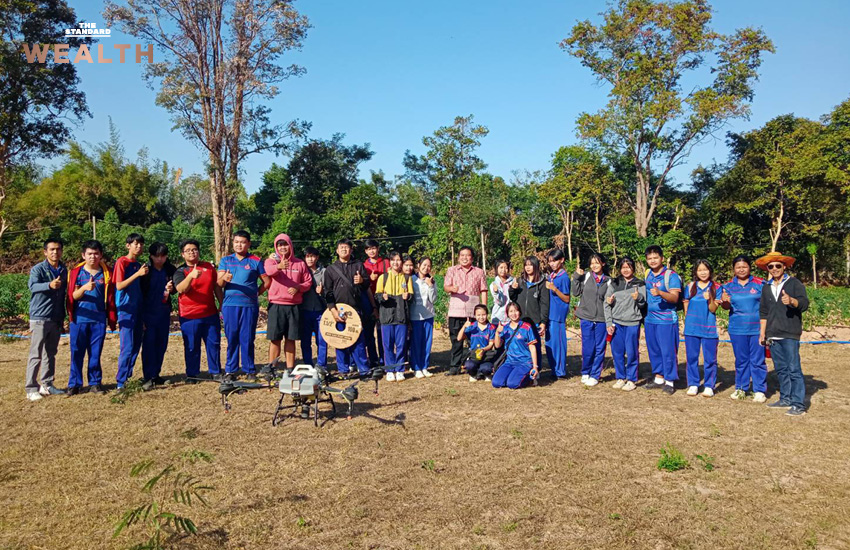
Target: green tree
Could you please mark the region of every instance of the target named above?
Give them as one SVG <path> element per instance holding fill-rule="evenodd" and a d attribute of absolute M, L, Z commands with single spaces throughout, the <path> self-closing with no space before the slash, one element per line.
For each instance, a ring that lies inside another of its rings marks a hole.
<path fill-rule="evenodd" d="M 78 24 L 75 13 L 64 0 L 34 0 L 28 1 L 0 0 L 0 30 L 4 39 L 0 42 L 0 238 L 9 226 L 3 207 L 14 166 L 23 166 L 37 157 L 49 157 L 60 153 L 65 142 L 70 136 L 70 124 L 90 115 L 84 93 L 78 89 L 79 80 L 74 63 L 56 63 L 52 49 L 47 50 L 49 44 L 64 43 L 74 48 L 91 43 L 91 39 L 64 38 L 64 30 Z M 35 49 L 47 54 L 37 62 Z M 33 62 L 26 59 L 28 51 Z"/>
<path fill-rule="evenodd" d="M 629 197 L 638 234 L 645 238 L 658 205 L 659 191 L 667 183 L 670 170 L 684 162 L 693 147 L 720 129 L 731 119 L 747 116 L 763 53 L 774 51 L 773 45 L 762 31 L 751 28 L 739 29 L 727 36 L 711 30 L 711 8 L 706 0 L 663 1 L 643 0 L 619 0 L 603 14 L 604 21 L 600 26 L 587 21 L 577 23 L 560 47 L 591 70 L 597 79 L 610 87 L 608 104 L 595 114 L 583 113 L 577 119 L 579 136 L 613 155 L 628 155 L 637 184 Z M 696 83 L 708 73 L 715 75 L 713 81 L 702 85 Z M 711 56 L 713 63 L 706 65 Z"/>

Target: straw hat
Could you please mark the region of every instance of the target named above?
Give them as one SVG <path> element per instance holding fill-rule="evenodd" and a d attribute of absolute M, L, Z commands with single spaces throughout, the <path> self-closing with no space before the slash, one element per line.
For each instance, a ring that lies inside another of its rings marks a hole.
<path fill-rule="evenodd" d="M 773 251 L 755 260 L 756 266 L 765 271 L 767 271 L 767 266 L 771 263 L 777 261 L 783 263 L 787 269 L 795 264 L 795 258 L 783 255 L 781 253 Z"/>

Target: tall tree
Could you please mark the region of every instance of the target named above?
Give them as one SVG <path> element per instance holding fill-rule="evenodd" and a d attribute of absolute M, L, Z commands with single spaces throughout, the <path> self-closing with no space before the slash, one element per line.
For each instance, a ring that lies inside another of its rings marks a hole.
<path fill-rule="evenodd" d="M 750 28 L 739 29 L 730 35 L 723 35 L 711 29 L 711 7 L 706 0 L 661 1 L 647 0 L 620 0 L 603 14 L 604 21 L 600 26 L 587 21 L 577 23 L 560 46 L 593 72 L 597 80 L 610 85 L 608 105 L 594 114 L 582 113 L 577 120 L 579 136 L 614 154 L 627 154 L 635 172 L 637 185 L 630 199 L 638 234 L 645 238 L 657 206 L 659 191 L 667 183 L 670 170 L 685 161 L 693 147 L 720 129 L 731 119 L 747 116 L 763 53 L 774 51 L 773 44 L 761 30 Z M 702 85 L 696 84 L 708 74 L 714 74 L 714 80 Z M 713 56 L 713 63 L 706 67 L 708 56 Z"/>
<path fill-rule="evenodd" d="M 278 84 L 288 78 L 302 74 L 305 70 L 295 65 L 284 67 L 278 64 L 285 52 L 300 48 L 309 27 L 308 20 L 295 9 L 291 0 L 128 0 L 126 7 L 107 1 L 103 16 L 110 25 L 118 25 L 124 32 L 154 44 L 166 59 L 147 66 L 145 76 L 149 83 L 159 83 L 158 104 L 172 113 L 174 128 L 199 145 L 208 157 L 210 186 L 215 238 L 215 254 L 217 259 L 228 253 L 231 230 L 235 222 L 235 206 L 239 188 L 240 163 L 250 154 L 265 151 L 282 152 L 290 139 L 306 132 L 308 125 L 294 121 L 279 126 L 270 121 L 270 109 L 261 102 L 279 95 Z"/>
<path fill-rule="evenodd" d="M 57 64 L 52 48 L 47 51 L 43 62 L 27 62 L 26 51 L 34 58 L 34 48 L 47 49 L 50 44 L 62 43 L 74 47 L 91 43 L 91 39 L 64 38 L 64 30 L 78 24 L 75 13 L 64 0 L 36 0 L 24 2 L 12 0 L 0 0 L 0 28 L 3 38 L 0 42 L 0 238 L 8 227 L 2 207 L 14 168 L 28 163 L 35 157 L 49 157 L 59 153 L 70 134 L 69 123 L 82 120 L 89 112 L 86 105 L 85 94 L 78 89 L 79 80 L 75 65 L 67 62 Z"/>
<path fill-rule="evenodd" d="M 489 132 L 485 126 L 474 123 L 474 115 L 456 117 L 452 125 L 439 128 L 433 135 L 424 137 L 422 143 L 428 148 L 425 154 L 418 157 L 407 151 L 404 160 L 407 178 L 424 186 L 434 199 L 433 219 L 446 221 L 447 233 L 450 261 L 454 263 L 457 226 L 460 222 L 461 203 L 470 198 L 471 184 L 474 176 L 486 168 L 486 164 L 477 156 L 475 151 Z"/>

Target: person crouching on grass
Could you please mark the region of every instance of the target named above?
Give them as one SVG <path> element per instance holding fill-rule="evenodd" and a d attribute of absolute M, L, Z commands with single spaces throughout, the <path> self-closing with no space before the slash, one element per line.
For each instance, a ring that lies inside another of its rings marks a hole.
<path fill-rule="evenodd" d="M 687 286 L 684 296 L 684 333 L 687 361 L 688 396 L 697 396 L 700 384 L 699 363 L 700 348 L 702 349 L 704 368 L 704 397 L 713 397 L 717 371 L 717 359 L 718 333 L 715 313 L 720 303 L 721 287 L 713 281 L 713 269 L 709 262 L 701 259 L 695 263 L 693 271 L 693 281 Z M 763 393 L 760 402 L 764 401 Z"/>
<path fill-rule="evenodd" d="M 760 307 L 760 340 L 766 344 L 770 344 L 771 355 L 780 386 L 779 399 L 767 406 L 774 408 L 788 408 L 787 416 L 799 416 L 805 414 L 805 383 L 802 371 L 799 350 L 802 327 L 802 313 L 808 309 L 809 303 L 805 287 L 799 280 L 786 274 L 786 269 L 794 264 L 795 258 L 772 252 L 756 260 L 757 267 L 768 271 L 771 279 L 763 286 Z"/>
<path fill-rule="evenodd" d="M 492 384 L 494 388 L 507 387 L 511 389 L 518 389 L 538 376 L 538 368 L 536 348 L 538 340 L 538 335 L 532 324 L 521 320 L 522 310 L 518 303 L 512 302 L 507 307 L 509 322 L 500 326 L 496 334 L 495 343 L 497 349 L 504 346 L 505 360 L 492 377 Z"/>
<path fill-rule="evenodd" d="M 466 337 L 470 340 L 469 349 L 470 353 L 464 364 L 464 368 L 469 376 L 469 381 L 474 382 L 480 380 L 491 380 L 493 369 L 496 327 L 488 321 L 488 309 L 486 305 L 478 304 L 474 309 L 475 322 L 468 320 L 456 336 L 461 343 Z"/>
<path fill-rule="evenodd" d="M 413 297 L 412 283 L 409 276 L 403 273 L 403 263 L 401 255 L 397 250 L 389 253 L 389 270 L 378 277 L 376 288 L 375 299 L 378 305 L 379 319 L 381 327 L 380 332 L 383 346 L 386 372 L 386 381 L 404 382 L 404 348 L 407 337 L 408 324 L 410 316 L 409 311 L 409 305 Z"/>

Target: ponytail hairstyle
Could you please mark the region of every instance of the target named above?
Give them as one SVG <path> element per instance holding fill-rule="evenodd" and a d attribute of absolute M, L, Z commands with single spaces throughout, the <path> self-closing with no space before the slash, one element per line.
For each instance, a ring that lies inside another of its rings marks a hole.
<path fill-rule="evenodd" d="M 502 259 L 495 262 L 495 271 L 497 278 L 498 276 L 498 271 L 499 267 L 503 264 L 507 266 L 508 274 L 509 278 L 511 274 L 511 265 L 509 261 L 504 259 Z"/>
<path fill-rule="evenodd" d="M 713 289 L 715 284 L 713 279 L 714 275 L 714 271 L 709 261 L 705 259 L 700 259 L 695 262 L 692 272 L 692 280 L 693 282 L 689 294 L 689 298 L 693 298 L 697 294 L 698 288 L 697 282 L 698 282 L 697 270 L 701 265 L 706 267 L 709 272 L 709 276 L 708 281 L 709 285 L 709 289 Z"/>
<path fill-rule="evenodd" d="M 588 261 L 588 267 L 592 260 L 596 259 L 602 266 L 602 274 L 610 277 L 610 269 L 604 257 L 599 253 L 592 253 Z"/>

